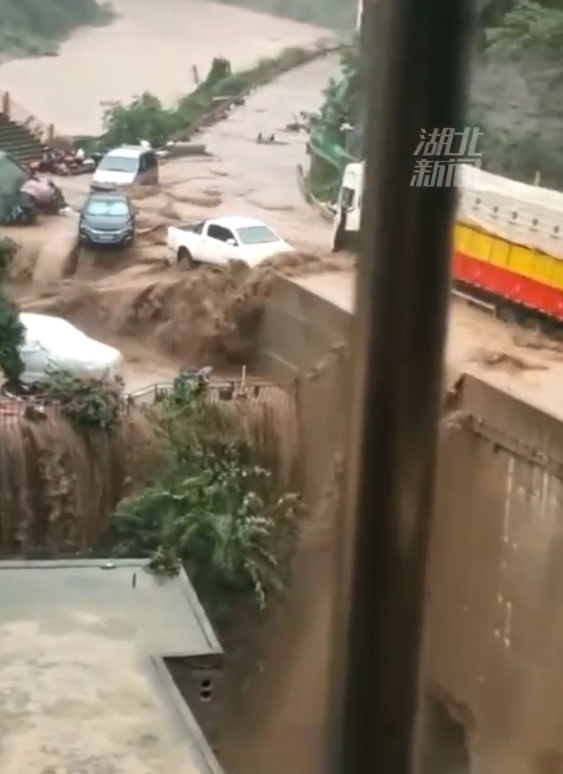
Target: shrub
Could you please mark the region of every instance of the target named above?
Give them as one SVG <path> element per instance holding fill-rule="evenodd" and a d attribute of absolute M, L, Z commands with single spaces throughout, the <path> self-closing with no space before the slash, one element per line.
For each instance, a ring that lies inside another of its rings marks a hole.
<path fill-rule="evenodd" d="M 21 375 L 24 367 L 20 354 L 20 347 L 24 338 L 24 329 L 19 319 L 19 310 L 2 290 L 2 284 L 6 278 L 15 253 L 16 247 L 15 243 L 8 239 L 2 238 L 0 242 L 0 367 L 7 379 L 16 381 Z"/>
<path fill-rule="evenodd" d="M 86 428 L 98 428 L 104 430 L 113 430 L 120 421 L 123 404 L 122 384 L 117 380 L 111 383 L 96 379 L 88 379 L 78 378 L 65 370 L 51 373 L 45 385 L 45 397 L 59 406 L 63 414 L 76 425 Z"/>
<path fill-rule="evenodd" d="M 174 138 L 189 138 L 204 117 L 215 109 L 220 98 L 239 97 L 244 95 L 254 86 L 266 82 L 276 75 L 311 59 L 311 50 L 299 48 L 288 48 L 277 57 L 260 60 L 255 66 L 243 71 L 233 72 L 229 61 L 221 57 L 214 59 L 207 77 L 191 92 L 182 97 L 173 108 L 166 108 L 157 97 L 147 92 L 137 96 L 127 105 L 117 102 L 111 103 L 104 112 L 103 121 L 104 133 L 100 139 L 100 144 L 109 147 L 146 140 L 157 147 Z"/>
<path fill-rule="evenodd" d="M 145 91 L 142 95 L 135 97 L 127 106 L 117 102 L 110 103 L 106 108 L 103 117 L 103 123 L 105 131 L 104 142 L 109 146 L 117 146 L 125 144 L 134 144 L 146 139 L 155 146 L 159 146 L 167 141 L 177 126 L 177 117 L 174 111 L 165 108 L 157 97 Z"/>
<path fill-rule="evenodd" d="M 151 570 L 158 573 L 176 574 L 181 566 L 185 567 L 204 605 L 215 620 L 223 619 L 236 599 L 248 599 L 263 609 L 271 595 L 282 588 L 287 555 L 301 505 L 299 498 L 291 494 L 278 495 L 272 473 L 261 466 L 250 443 L 241 439 L 221 414 L 221 407 L 209 403 L 206 397 L 185 384 L 173 393 L 160 408 L 161 426 L 167 442 L 168 452 L 165 468 L 152 486 L 120 503 L 114 518 L 112 528 L 118 556 L 149 557 Z"/>

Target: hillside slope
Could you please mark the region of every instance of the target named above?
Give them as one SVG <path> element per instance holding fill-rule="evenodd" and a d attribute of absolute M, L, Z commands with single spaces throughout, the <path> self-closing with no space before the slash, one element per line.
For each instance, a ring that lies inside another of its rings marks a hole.
<path fill-rule="evenodd" d="M 0 54 L 8 55 L 38 55 L 55 52 L 58 41 L 62 41 L 77 26 L 103 24 L 113 17 L 109 4 L 99 4 L 94 0 L 0 0 Z"/>

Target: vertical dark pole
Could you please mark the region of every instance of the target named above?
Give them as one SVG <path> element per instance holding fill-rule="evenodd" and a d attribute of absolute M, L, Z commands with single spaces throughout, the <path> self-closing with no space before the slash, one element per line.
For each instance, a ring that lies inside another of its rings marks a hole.
<path fill-rule="evenodd" d="M 369 82 L 369 72 L 371 61 L 371 36 L 374 32 L 365 22 L 365 18 L 366 6 L 369 11 L 370 0 L 363 0 L 358 10 L 358 18 L 360 25 L 357 31 L 357 36 L 360 53 L 360 82 L 365 96 L 368 80 Z M 361 157 L 365 158 L 367 148 L 366 143 L 367 121 L 368 105 L 365 97 L 361 105 L 359 119 L 359 127 L 361 135 Z"/>
<path fill-rule="evenodd" d="M 366 179 L 353 346 L 355 362 L 342 526 L 341 573 L 337 586 L 332 709 L 330 718 L 329 769 L 336 774 L 411 774 L 412 769 L 417 707 L 425 568 L 432 498 L 455 193 L 454 188 L 411 188 L 415 152 L 422 128 L 459 127 L 463 123 L 465 74 L 472 19 L 470 0 L 366 0 L 363 23 L 368 25 L 365 40 L 376 41 L 369 80 Z"/>

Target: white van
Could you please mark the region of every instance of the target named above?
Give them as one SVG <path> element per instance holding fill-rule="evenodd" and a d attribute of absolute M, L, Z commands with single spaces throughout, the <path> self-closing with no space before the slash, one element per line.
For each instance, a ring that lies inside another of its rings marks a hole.
<path fill-rule="evenodd" d="M 98 190 L 121 186 L 144 185 L 158 185 L 159 175 L 158 157 L 150 147 L 141 146 L 123 146 L 111 150 L 103 157 L 94 173 L 91 185 L 92 190 Z"/>

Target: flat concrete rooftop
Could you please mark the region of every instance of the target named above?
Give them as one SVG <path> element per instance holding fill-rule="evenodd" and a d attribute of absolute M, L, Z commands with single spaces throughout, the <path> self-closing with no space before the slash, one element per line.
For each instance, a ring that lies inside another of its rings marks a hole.
<path fill-rule="evenodd" d="M 161 657 L 221 654 L 221 648 L 185 575 L 161 583 L 145 571 L 143 562 L 70 561 L 66 562 L 0 562 L 0 771 L 4 774 L 215 774 L 220 774 L 219 766 L 190 711 L 185 707 Z"/>

